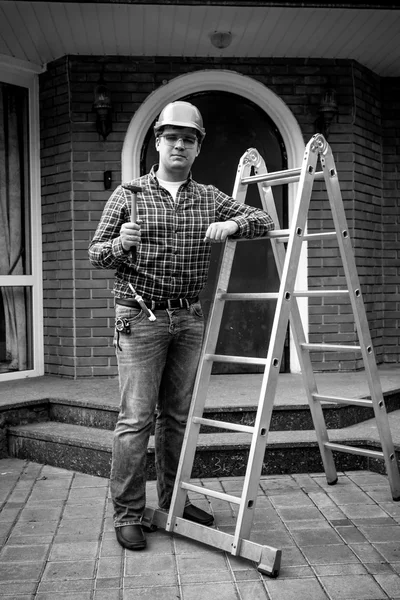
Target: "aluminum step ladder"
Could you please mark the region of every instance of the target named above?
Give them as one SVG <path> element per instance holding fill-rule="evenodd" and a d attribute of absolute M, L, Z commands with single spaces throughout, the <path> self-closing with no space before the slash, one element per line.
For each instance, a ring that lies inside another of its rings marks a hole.
<path fill-rule="evenodd" d="M 260 573 L 275 577 L 280 573 L 281 549 L 251 542 L 250 537 L 267 440 L 278 380 L 280 365 L 289 319 L 328 485 L 334 485 L 338 479 L 333 456 L 333 450 L 384 460 L 394 500 L 400 500 L 400 481 L 398 468 L 358 278 L 335 165 L 330 147 L 321 134 L 315 134 L 307 144 L 302 167 L 268 174 L 264 161 L 256 149 L 248 149 L 239 162 L 233 194 L 237 201 L 244 203 L 248 184 L 257 184 L 263 207 L 273 218 L 276 228 L 266 236 L 270 240 L 280 280 L 279 293 L 228 293 L 228 286 L 237 243 L 247 241 L 230 239 L 226 241 L 215 295 L 211 309 L 201 357 L 170 510 L 168 514 L 157 509 L 146 508 L 144 524 L 155 525 L 255 562 Z M 201 425 L 234 431 L 248 433 L 251 439 L 248 462 L 241 496 L 226 494 L 191 483 L 191 474 Z M 254 426 L 227 423 L 203 417 L 213 362 L 264 365 L 264 371 Z M 225 302 L 233 301 L 277 300 L 267 358 L 219 355 L 215 353 Z M 347 297 L 351 302 L 359 345 L 319 344 L 308 343 L 303 329 L 297 298 L 314 296 L 325 297 Z M 331 352 L 349 351 L 361 354 L 370 391 L 370 399 L 356 399 L 322 395 L 318 391 L 309 353 L 316 351 Z M 295 285 L 303 242 L 315 240 L 336 239 L 339 247 L 348 289 L 336 290 L 296 290 Z M 329 442 L 321 402 L 373 407 L 381 443 L 382 451 Z M 182 518 L 186 498 L 189 491 L 235 504 L 239 507 L 234 535 L 194 523 Z M 306 226 L 314 180 L 324 180 L 332 214 L 335 231 L 307 234 Z M 291 228 L 281 231 L 272 191 L 273 186 L 299 182 Z M 318 160 L 322 169 L 317 171 Z"/>

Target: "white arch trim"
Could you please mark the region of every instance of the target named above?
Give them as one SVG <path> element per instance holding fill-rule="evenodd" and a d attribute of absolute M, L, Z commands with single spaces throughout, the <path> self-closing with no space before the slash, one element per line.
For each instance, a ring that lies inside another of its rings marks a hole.
<path fill-rule="evenodd" d="M 275 93 L 259 82 L 247 76 L 233 71 L 223 70 L 203 70 L 182 75 L 175 78 L 152 92 L 135 113 L 129 125 L 123 146 L 121 163 L 122 175 L 122 181 L 128 181 L 140 176 L 140 159 L 142 147 L 149 128 L 162 109 L 167 103 L 201 91 L 214 91 L 229 92 L 244 97 L 260 107 L 273 120 L 281 135 L 287 152 L 288 168 L 293 168 L 301 166 L 305 148 L 303 137 L 299 126 L 294 116 L 287 106 Z M 297 280 L 297 289 L 307 289 L 307 276 L 306 243 L 303 248 Z M 306 298 L 299 299 L 299 305 L 304 331 L 308 334 L 308 303 Z M 290 344 L 291 372 L 299 372 L 300 368 L 292 334 Z M 289 185 L 289 219 L 292 215 L 296 194 L 296 185 Z"/>

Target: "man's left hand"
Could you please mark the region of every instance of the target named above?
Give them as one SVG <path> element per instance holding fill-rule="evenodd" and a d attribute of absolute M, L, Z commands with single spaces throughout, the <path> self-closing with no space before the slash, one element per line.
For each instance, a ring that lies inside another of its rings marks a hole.
<path fill-rule="evenodd" d="M 218 242 L 224 242 L 228 236 L 235 234 L 239 228 L 238 224 L 235 221 L 229 220 L 228 221 L 212 223 L 208 228 L 205 237 L 205 241 Z"/>

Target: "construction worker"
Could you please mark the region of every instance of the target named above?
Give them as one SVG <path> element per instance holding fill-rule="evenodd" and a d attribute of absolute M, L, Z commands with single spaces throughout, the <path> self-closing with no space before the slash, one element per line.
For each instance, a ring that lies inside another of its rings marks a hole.
<path fill-rule="evenodd" d="M 159 162 L 149 173 L 129 183 L 137 193 L 137 222 L 131 222 L 131 191 L 119 185 L 109 198 L 89 248 L 90 261 L 95 268 L 116 269 L 113 293 L 115 297 L 116 325 L 114 342 L 118 364 L 121 404 L 114 436 L 111 472 L 111 491 L 114 508 L 114 522 L 117 540 L 123 547 L 133 550 L 145 549 L 146 541 L 141 522 L 146 500 L 146 460 L 149 438 L 155 414 L 155 459 L 159 508 L 169 510 L 203 338 L 204 322 L 199 296 L 206 283 L 212 242 L 223 242 L 229 236 L 250 238 L 264 235 L 273 228 L 273 220 L 264 211 L 238 203 L 213 186 L 196 183 L 191 176 L 191 168 L 200 151 L 205 135 L 201 114 L 197 108 L 188 102 L 178 101 L 169 104 L 163 109 L 154 127 Z M 213 524 L 213 515 L 186 501 L 183 518 L 205 525 Z"/>

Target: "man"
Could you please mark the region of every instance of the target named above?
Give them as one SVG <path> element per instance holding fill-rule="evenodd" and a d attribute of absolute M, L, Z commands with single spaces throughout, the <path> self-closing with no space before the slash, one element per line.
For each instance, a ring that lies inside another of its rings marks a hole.
<path fill-rule="evenodd" d="M 168 104 L 162 111 L 154 128 L 159 161 L 148 173 L 129 184 L 141 190 L 137 195 L 137 222 L 131 222 L 131 190 L 120 185 L 109 198 L 89 248 L 90 262 L 97 268 L 116 269 L 114 288 L 116 316 L 115 345 L 118 363 L 121 403 L 114 438 L 111 474 L 111 490 L 114 507 L 114 523 L 118 542 L 124 547 L 133 550 L 142 550 L 147 544 L 140 521 L 145 507 L 146 459 L 149 438 L 155 413 L 155 454 L 158 500 L 161 509 L 169 509 L 203 338 L 204 324 L 199 295 L 206 283 L 210 256 L 210 242 L 223 242 L 228 236 L 245 237 L 263 236 L 274 227 L 272 219 L 264 211 L 238 203 L 211 185 L 200 185 L 191 178 L 191 167 L 200 151 L 205 132 L 200 111 L 190 103 L 179 101 Z M 205 525 L 211 525 L 214 517 L 187 501 L 182 517 Z"/>

